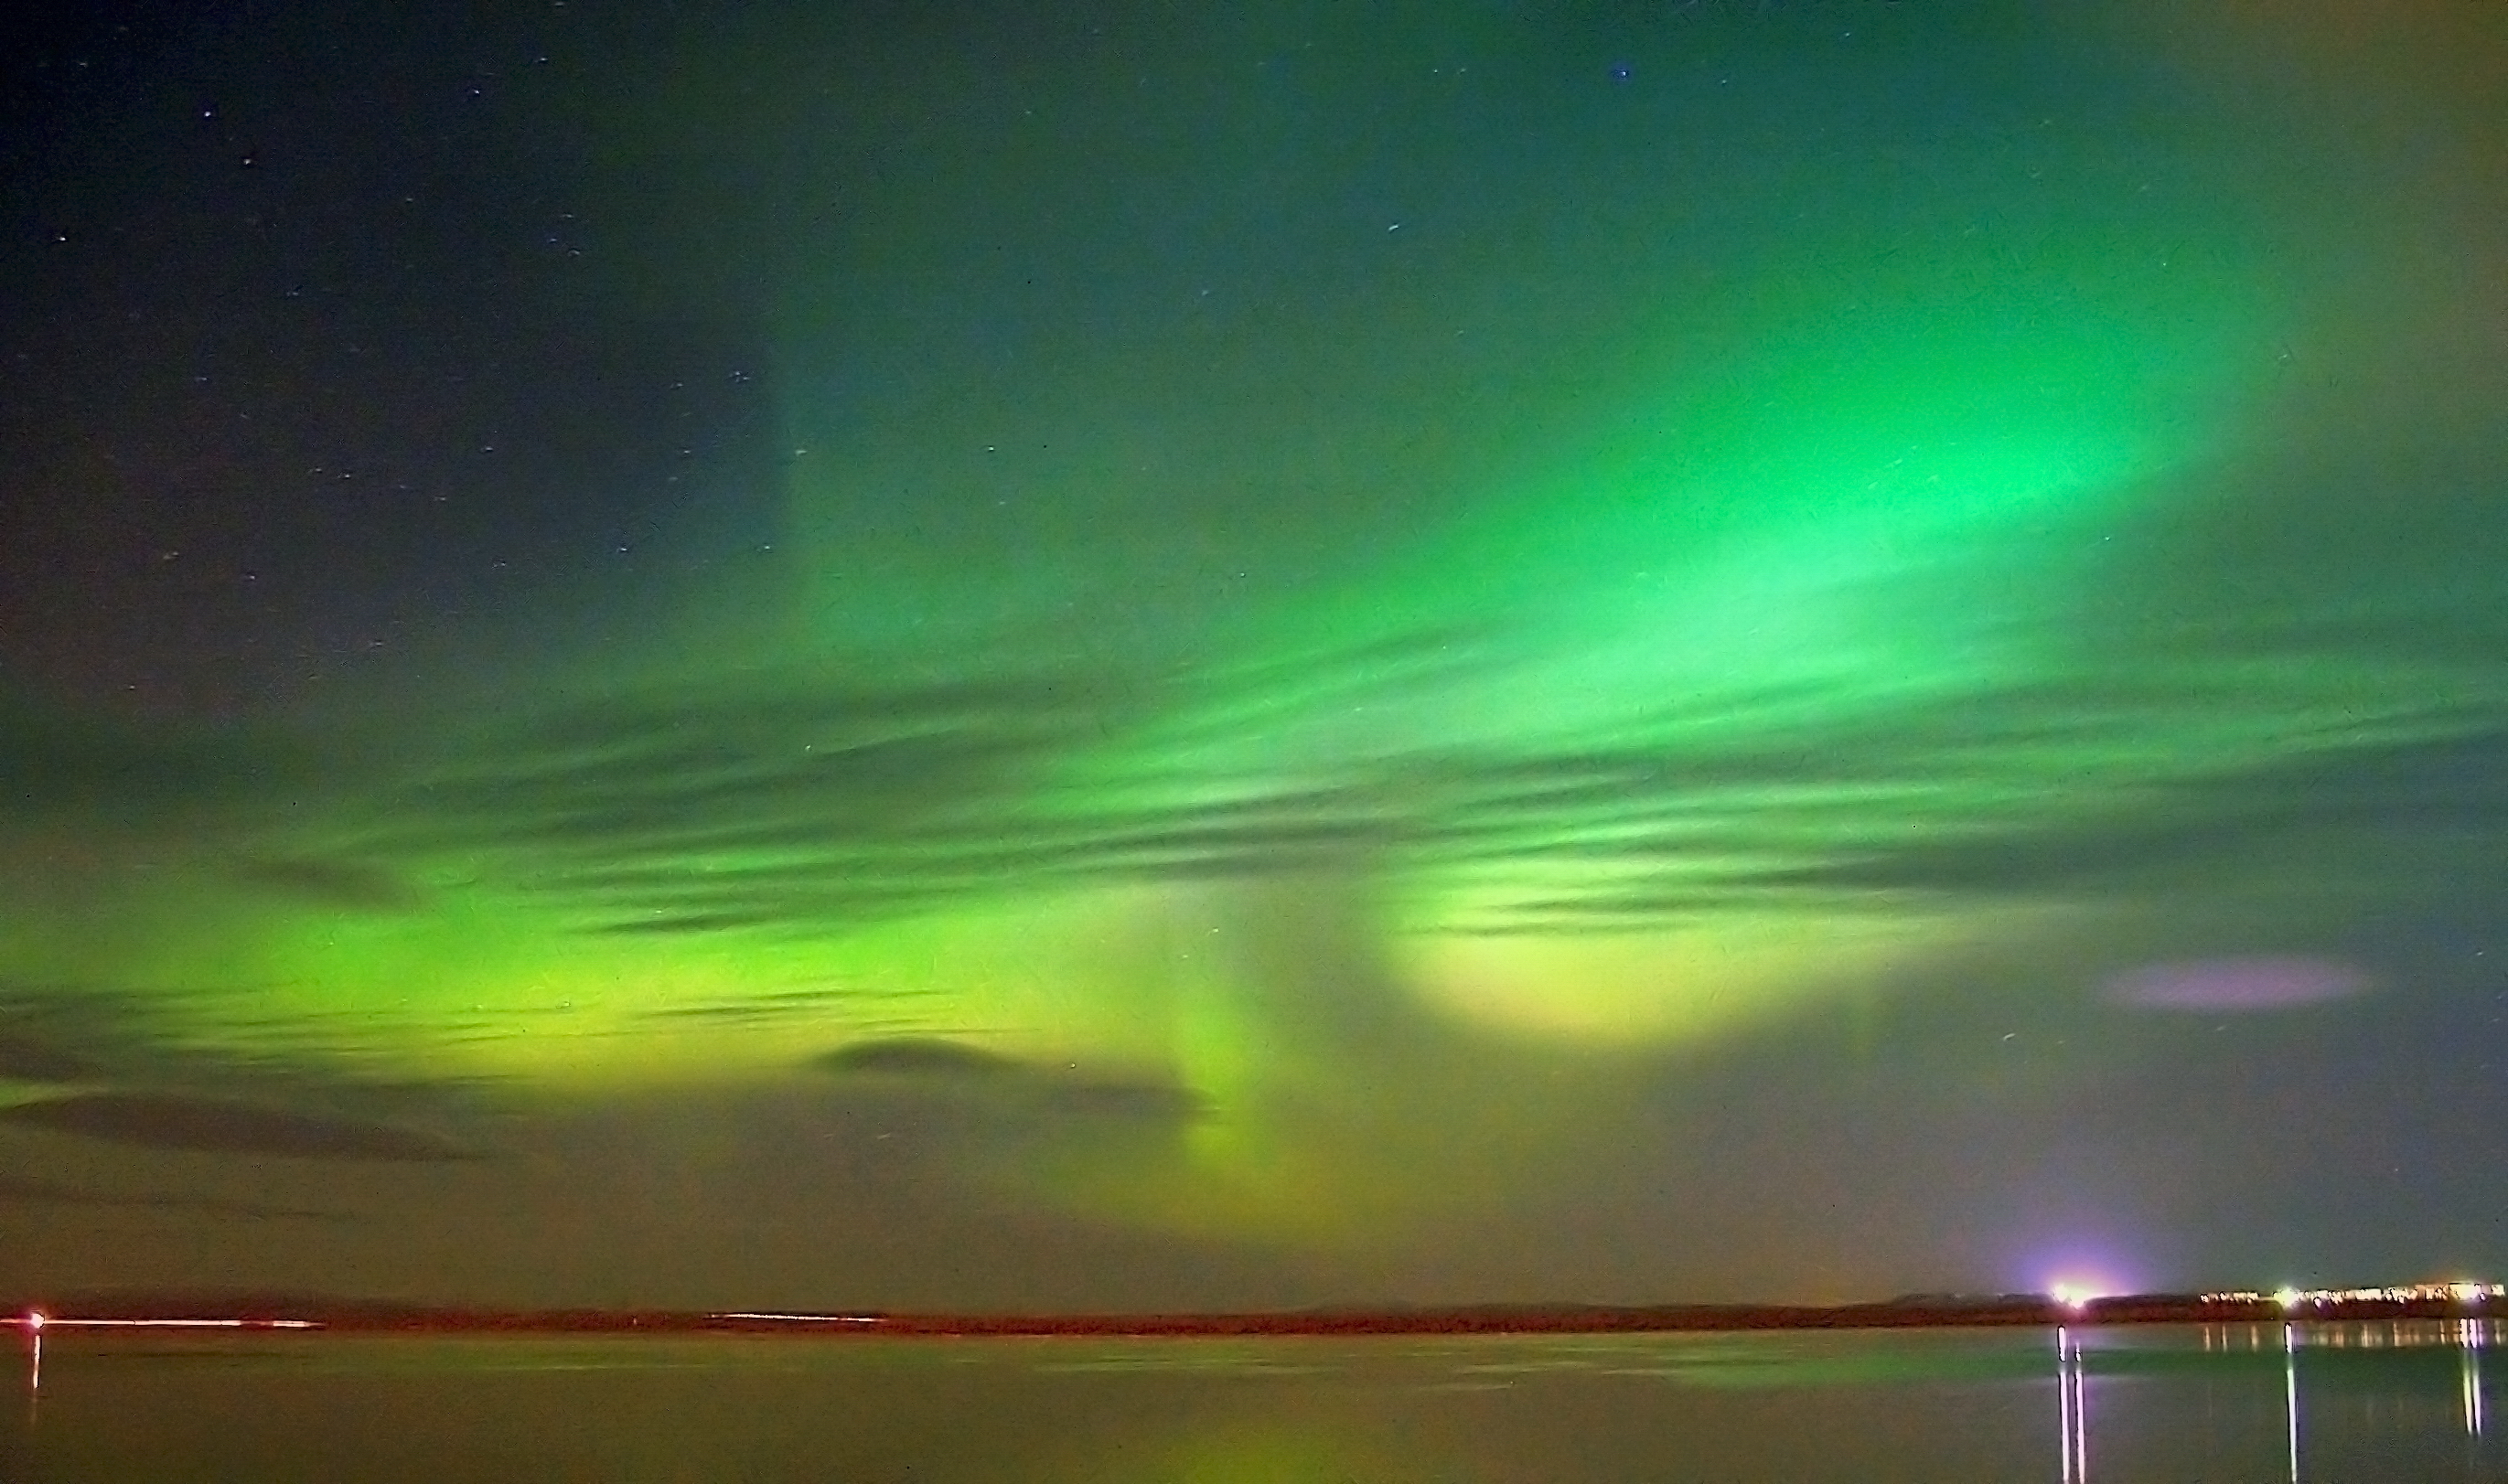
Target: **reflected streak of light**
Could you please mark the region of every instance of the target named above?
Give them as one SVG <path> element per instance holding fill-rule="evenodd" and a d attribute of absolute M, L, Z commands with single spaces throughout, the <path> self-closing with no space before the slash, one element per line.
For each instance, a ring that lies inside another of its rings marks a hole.
<path fill-rule="evenodd" d="M 2064 1484 L 2087 1484 L 2086 1436 L 2086 1378 L 2081 1347 L 2065 1326 L 2057 1329 L 2059 1414 L 2061 1475 Z"/>
<path fill-rule="evenodd" d="M 2484 1434 L 2486 1425 L 2480 1354 L 2486 1338 L 2481 1321 L 2463 1321 L 2458 1322 L 2459 1345 L 2460 1389 L 2467 1436 L 2478 1438 Z"/>
<path fill-rule="evenodd" d="M 2300 1430 L 2296 1378 L 2296 1325 L 2286 1322 L 2284 1326 L 2285 1357 L 2285 1397 L 2288 1471 L 2289 1484 L 2299 1484 L 2299 1440 Z"/>

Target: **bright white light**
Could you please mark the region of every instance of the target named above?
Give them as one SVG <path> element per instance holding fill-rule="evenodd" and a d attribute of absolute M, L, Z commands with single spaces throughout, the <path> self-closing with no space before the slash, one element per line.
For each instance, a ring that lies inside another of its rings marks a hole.
<path fill-rule="evenodd" d="M 2084 1283 L 2065 1281 L 2049 1285 L 2048 1296 L 2068 1311 L 2080 1313 L 2093 1301 L 2106 1295 L 2099 1287 Z"/>
<path fill-rule="evenodd" d="M 2302 1291 L 2293 1286 L 2285 1285 L 2274 1290 L 2272 1298 L 2286 1312 L 2296 1310 L 2302 1301 Z"/>

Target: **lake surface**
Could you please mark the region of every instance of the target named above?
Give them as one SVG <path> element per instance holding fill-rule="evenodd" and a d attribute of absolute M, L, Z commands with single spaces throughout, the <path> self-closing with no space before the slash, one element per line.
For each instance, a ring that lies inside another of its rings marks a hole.
<path fill-rule="evenodd" d="M 1061 1480 L 1278 1484 L 1720 1481 L 2123 1484 L 2508 1479 L 2508 1443 L 2490 1416 L 2508 1333 L 2496 1324 L 2396 1324 L 1540 1337 L 1098 1341 L 867 1339 L 52 1335 L 0 1424 L 0 1476 L 13 1481 L 420 1481 Z"/>

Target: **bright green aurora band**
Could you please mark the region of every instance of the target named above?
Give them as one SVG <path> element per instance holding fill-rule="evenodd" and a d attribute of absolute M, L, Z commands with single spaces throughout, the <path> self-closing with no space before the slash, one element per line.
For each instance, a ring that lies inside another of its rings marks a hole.
<path fill-rule="evenodd" d="M 2500 504 L 2468 411 L 2500 389 L 2449 308 L 2482 274 L 2401 142 L 2346 139 L 2340 108 L 2257 101 L 2235 60 L 2136 61 L 2134 35 L 2028 34 L 1979 7 L 1852 7 L 1859 58 L 1815 57 L 1841 7 L 1687 9 L 1629 41 L 1631 76 L 1498 14 L 1370 39 L 1321 10 L 1295 22 L 1378 59 L 1334 67 L 1272 36 L 1125 37 L 991 79 L 983 102 L 934 104 L 987 62 L 904 60 L 894 91 L 829 96 L 810 59 L 849 43 L 835 19 L 729 21 L 691 55 L 573 75 L 568 104 L 598 124 L 597 172 L 657 184 L 662 203 L 608 288 L 625 301 L 761 297 L 783 423 L 787 529 L 634 652 L 500 655 L 492 684 L 435 676 L 373 706 L 208 734 L 23 712 L 13 727 L 28 803 L 0 836 L 0 973 L 59 1067 L 21 1055 L 16 1102 L 111 1088 L 412 1123 L 493 1152 L 499 1119 L 579 1099 L 788 1085 L 960 1103 L 1012 1129 L 971 1157 L 970 1181 L 1118 1223 L 1329 1249 L 1391 1240 L 1429 1214 L 1501 1202 L 1602 1158 L 1632 1077 L 1752 1028 L 2002 972 L 2019 996 L 2084 994 L 2145 961 L 2312 948 L 2479 851 L 2479 834 L 2401 833 L 2378 780 L 2436 777 L 2508 727 Z M 893 167 L 861 165 L 843 140 L 896 138 Z M 462 1088 L 415 1113 L 375 1089 Z M 1149 52 L 1125 101 L 1088 104 Z"/>

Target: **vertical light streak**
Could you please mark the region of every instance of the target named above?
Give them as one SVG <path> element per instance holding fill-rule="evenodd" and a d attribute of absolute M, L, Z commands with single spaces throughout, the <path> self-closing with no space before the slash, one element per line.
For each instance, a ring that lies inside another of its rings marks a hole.
<path fill-rule="evenodd" d="M 2087 1484 L 2087 1404 L 2086 1365 L 2081 1342 L 2076 1338 L 2073 1345 L 2073 1377 L 2074 1399 L 2072 1409 L 2075 1426 L 2074 1449 L 2076 1484 Z"/>
<path fill-rule="evenodd" d="M 2057 1327 L 2059 1419 L 2062 1484 L 2087 1484 L 2086 1438 L 2086 1384 L 2081 1348 L 2065 1326 Z"/>
<path fill-rule="evenodd" d="M 2074 1460 L 2072 1447 L 2073 1422 L 2071 1407 L 2072 1395 L 2069 1380 L 2068 1332 L 2060 1325 L 2057 1330 L 2057 1379 L 2058 1383 L 2060 1476 L 2063 1484 L 2076 1484 L 2073 1468 Z"/>
<path fill-rule="evenodd" d="M 2466 1432 L 2469 1437 L 2480 1438 L 2484 1433 L 2486 1424 L 2480 1356 L 2485 1340 L 2482 1321 L 2469 1320 L 2458 1321 L 2460 1387 Z"/>
<path fill-rule="evenodd" d="M 30 1310 L 18 1321 L 28 1339 L 29 1357 L 29 1399 L 30 1413 L 41 1385 L 42 1338 L 49 1318 L 40 1310 Z"/>
<path fill-rule="evenodd" d="M 2296 1325 L 2285 1321 L 2284 1328 L 2285 1354 L 2285 1399 L 2289 1484 L 2297 1484 L 2300 1476 L 2299 1464 L 2300 1429 L 2296 1381 Z"/>

